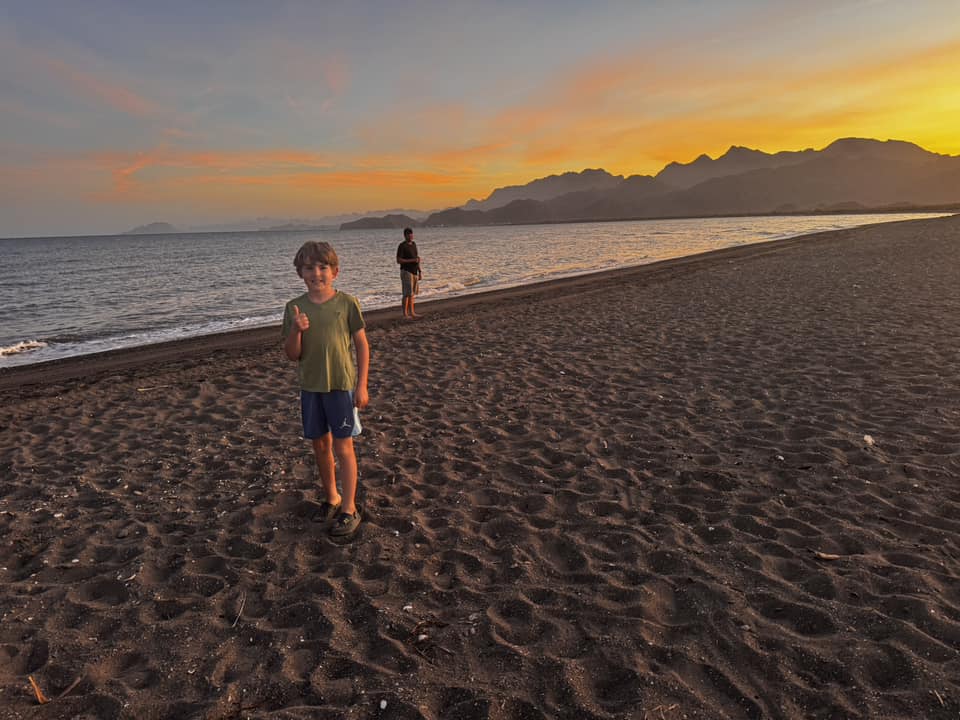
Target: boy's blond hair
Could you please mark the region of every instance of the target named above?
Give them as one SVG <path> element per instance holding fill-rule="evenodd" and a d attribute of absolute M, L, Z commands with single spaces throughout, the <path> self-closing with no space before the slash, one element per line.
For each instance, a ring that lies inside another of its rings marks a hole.
<path fill-rule="evenodd" d="M 302 276 L 302 267 L 307 264 L 325 264 L 335 269 L 339 267 L 339 259 L 333 247 L 327 242 L 308 241 L 302 245 L 296 254 L 293 262 L 296 268 L 298 275 Z"/>

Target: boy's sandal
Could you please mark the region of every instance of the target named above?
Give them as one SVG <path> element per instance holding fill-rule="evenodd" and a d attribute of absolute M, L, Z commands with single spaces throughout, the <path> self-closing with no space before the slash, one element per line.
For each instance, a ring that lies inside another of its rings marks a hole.
<path fill-rule="evenodd" d="M 315 517 L 316 520 L 326 523 L 334 519 L 338 514 L 341 506 L 339 504 L 335 505 L 332 504 L 327 501 L 323 501 L 320 505 Z"/>
<path fill-rule="evenodd" d="M 340 513 L 330 531 L 331 537 L 338 539 L 346 538 L 353 534 L 359 527 L 361 520 L 361 513 L 359 507 L 354 514 Z"/>

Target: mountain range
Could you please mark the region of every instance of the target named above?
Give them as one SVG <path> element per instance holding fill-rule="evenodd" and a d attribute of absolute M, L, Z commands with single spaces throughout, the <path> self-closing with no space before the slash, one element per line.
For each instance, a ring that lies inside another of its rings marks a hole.
<path fill-rule="evenodd" d="M 419 224 L 427 226 L 485 225 L 730 215 L 748 215 L 924 209 L 960 209 L 960 157 L 932 153 L 911 142 L 844 137 L 819 150 L 785 151 L 772 154 L 735 145 L 716 160 L 704 154 L 687 164 L 672 162 L 654 176 L 617 176 L 596 168 L 538 179 L 527 184 L 496 189 L 485 200 L 471 200 L 462 206 L 433 213 Z M 366 218 L 369 227 L 377 226 L 377 218 Z"/>
<path fill-rule="evenodd" d="M 355 213 L 312 219 L 285 219 L 265 217 L 231 223 L 178 229 L 166 223 L 152 223 L 129 230 L 124 234 L 227 231 L 302 230 L 335 227 L 351 229 L 513 224 L 715 216 L 921 210 L 960 210 L 960 156 L 937 154 L 905 141 L 843 138 L 823 148 L 770 153 L 734 145 L 716 160 L 705 154 L 688 163 L 671 162 L 655 175 L 614 175 L 598 168 L 538 178 L 526 184 L 496 188 L 485 199 L 472 199 L 458 207 L 435 211 L 397 209 L 372 213 Z"/>

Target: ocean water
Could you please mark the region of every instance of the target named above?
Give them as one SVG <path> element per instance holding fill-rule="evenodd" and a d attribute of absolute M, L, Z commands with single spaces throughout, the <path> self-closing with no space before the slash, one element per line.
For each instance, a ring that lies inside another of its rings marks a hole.
<path fill-rule="evenodd" d="M 402 238 L 400 230 L 328 231 L 223 233 L 0 239 L 0 368 L 226 331 L 278 324 L 285 302 L 305 289 L 291 262 L 296 250 L 307 240 L 329 241 L 337 251 L 342 265 L 337 287 L 358 297 L 364 309 L 400 305 L 400 281 L 394 253 Z M 937 216 L 931 213 L 690 219 L 466 228 L 425 228 L 415 230 L 423 271 L 420 300 L 484 291 L 699 253 L 714 249 L 872 223 Z"/>

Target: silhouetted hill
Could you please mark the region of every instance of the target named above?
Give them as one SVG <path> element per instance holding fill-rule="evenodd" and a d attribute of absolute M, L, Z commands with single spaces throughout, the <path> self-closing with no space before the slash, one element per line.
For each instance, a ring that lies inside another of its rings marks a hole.
<path fill-rule="evenodd" d="M 476 210 L 471 211 L 460 208 L 453 208 L 446 210 L 437 212 L 430 215 L 423 224 L 429 226 L 442 226 L 447 225 L 454 226 L 477 225 L 491 224 L 488 219 L 487 213 L 482 211 Z"/>
<path fill-rule="evenodd" d="M 935 154 L 909 142 L 848 138 L 835 141 L 824 149 L 770 154 L 735 146 L 716 161 L 704 155 L 688 165 L 672 163 L 655 177 L 633 176 L 618 181 L 613 187 L 568 193 L 542 201 L 530 199 L 487 211 L 450 210 L 428 216 L 423 225 L 475 225 L 667 217 L 692 217 L 718 215 L 744 215 L 881 209 L 885 210 L 952 206 L 960 204 L 960 157 Z"/>
<path fill-rule="evenodd" d="M 362 218 L 358 220 L 344 223 L 340 225 L 340 230 L 361 229 L 401 229 L 407 227 L 419 227 L 420 223 L 407 215 L 399 214 L 390 214 L 380 217 L 376 217 Z"/>
<path fill-rule="evenodd" d="M 622 214 L 628 212 L 631 205 L 649 198 L 658 197 L 670 192 L 673 188 L 654 177 L 635 175 L 625 179 L 619 186 L 608 192 L 595 194 L 588 202 L 582 202 L 580 198 L 558 198 L 550 203 L 558 206 L 552 211 L 553 215 L 561 217 L 565 220 L 582 219 L 628 217 Z"/>
<path fill-rule="evenodd" d="M 538 179 L 524 185 L 512 186 L 496 189 L 483 201 L 471 200 L 462 206 L 467 211 L 486 211 L 505 206 L 517 200 L 535 200 L 546 201 L 573 192 L 609 189 L 614 188 L 623 180 L 623 176 L 614 176 L 601 169 L 586 169 L 580 172 L 570 172 Z"/>
<path fill-rule="evenodd" d="M 674 162 L 669 164 L 654 177 L 658 180 L 677 189 L 686 189 L 713 178 L 734 175 L 757 169 L 778 167 L 800 163 L 811 157 L 817 152 L 811 149 L 796 152 L 788 151 L 772 154 L 737 146 L 732 146 L 725 154 L 715 160 L 704 154 L 689 164 Z"/>
<path fill-rule="evenodd" d="M 649 176 L 633 176 L 618 180 L 617 185 L 608 190 L 593 189 L 567 193 L 546 201 L 527 199 L 515 200 L 505 206 L 488 211 L 469 210 L 455 208 L 431 214 L 424 222 L 424 226 L 459 225 L 511 224 L 545 222 L 564 222 L 579 219 L 590 219 L 600 217 L 610 206 L 615 205 L 625 196 L 638 198 L 653 194 L 660 194 L 670 189 Z M 611 209 L 614 214 L 618 211 Z"/>
<path fill-rule="evenodd" d="M 960 158 L 933 154 L 909 143 L 846 139 L 837 141 L 798 164 L 749 171 L 738 175 L 714 178 L 683 191 L 674 192 L 624 208 L 641 216 L 668 215 L 748 214 L 774 212 L 787 203 L 801 210 L 818 210 L 846 205 L 864 208 L 880 208 L 894 205 L 907 206 L 924 206 L 960 202 Z"/>

